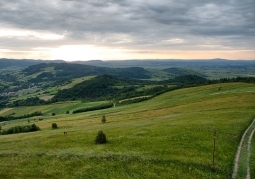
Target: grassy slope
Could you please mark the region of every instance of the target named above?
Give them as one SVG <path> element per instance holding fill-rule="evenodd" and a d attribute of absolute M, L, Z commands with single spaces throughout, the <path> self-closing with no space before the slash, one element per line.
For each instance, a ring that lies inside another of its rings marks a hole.
<path fill-rule="evenodd" d="M 243 132 L 255 116 L 254 112 L 255 100 L 254 102 L 255 84 L 232 83 L 230 84 L 221 84 L 177 90 L 159 96 L 151 100 L 131 105 L 74 115 L 55 116 L 36 123 L 43 131 L 31 133 L 0 136 L 0 174 L 1 178 L 176 178 L 218 178 L 222 179 L 231 177 L 236 150 Z M 213 129 L 217 130 L 215 161 L 216 165 L 216 173 L 210 173 L 213 143 Z M 105 145 L 95 145 L 94 140 L 98 130 L 102 130 L 106 133 L 109 143 Z M 49 129 L 54 121 L 61 127 L 56 130 Z M 101 120 L 102 114 L 106 115 L 107 122 L 102 125 Z M 27 124 L 27 120 L 19 120 L 18 125 Z M 12 123 L 1 127 L 4 129 L 14 125 Z M 63 135 L 63 131 L 68 131 L 68 135 Z"/>

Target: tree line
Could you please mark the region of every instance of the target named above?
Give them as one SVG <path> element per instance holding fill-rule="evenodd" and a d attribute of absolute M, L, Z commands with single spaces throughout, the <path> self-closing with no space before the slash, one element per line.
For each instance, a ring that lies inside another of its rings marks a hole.
<path fill-rule="evenodd" d="M 97 110 L 105 109 L 113 107 L 115 105 L 112 103 L 105 103 L 107 104 L 103 104 L 91 107 L 83 108 L 76 110 L 73 111 L 73 114 L 85 112 Z"/>
<path fill-rule="evenodd" d="M 40 128 L 34 124 L 31 125 L 19 126 L 12 127 L 8 129 L 2 130 L 1 134 L 4 135 L 10 134 L 23 133 L 28 132 L 32 132 L 40 130 Z"/>

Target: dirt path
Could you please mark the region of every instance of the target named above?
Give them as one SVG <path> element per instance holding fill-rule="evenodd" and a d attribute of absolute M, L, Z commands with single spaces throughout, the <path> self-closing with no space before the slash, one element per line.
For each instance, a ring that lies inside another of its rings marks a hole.
<path fill-rule="evenodd" d="M 239 144 L 235 159 L 234 169 L 233 170 L 232 179 L 236 179 L 238 175 L 238 169 L 240 168 L 240 163 L 241 158 L 243 160 L 247 159 L 244 165 L 246 166 L 241 166 L 243 168 L 247 168 L 246 173 L 246 179 L 250 179 L 250 170 L 249 166 L 250 150 L 250 146 L 251 142 L 254 132 L 255 122 L 255 118 L 252 123 L 250 125 L 246 130 L 243 135 Z"/>
<path fill-rule="evenodd" d="M 248 158 L 247 164 L 248 162 L 247 173 L 246 179 L 250 179 L 250 169 L 249 165 L 250 153 L 250 147 L 252 139 L 255 129 L 253 129 L 253 130 L 249 137 L 248 146 L 247 151 L 248 149 L 248 157 L 247 160 Z"/>

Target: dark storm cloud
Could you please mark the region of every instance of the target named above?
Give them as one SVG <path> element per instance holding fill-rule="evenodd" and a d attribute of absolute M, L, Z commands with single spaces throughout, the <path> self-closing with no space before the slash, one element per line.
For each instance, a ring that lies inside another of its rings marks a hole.
<path fill-rule="evenodd" d="M 26 0 L 2 0 L 0 3 L 0 23 L 2 28 L 18 28 L 65 35 L 65 38 L 58 43 L 61 44 L 66 43 L 73 44 L 82 43 L 106 46 L 119 46 L 129 48 L 135 47 L 141 49 L 145 48 L 158 49 L 197 49 L 196 45 L 216 45 L 225 46 L 231 48 L 239 48 L 254 49 L 255 45 L 255 0 L 228 0 L 224 1 L 220 0 L 181 0 L 177 1 L 171 0 L 160 0 L 162 1 L 150 0 L 146 1 L 140 0 L 61 0 L 46 0 L 42 1 L 36 0 L 32 1 Z M 15 42 L 16 38 L 10 38 L 0 37 L 5 39 L 5 44 L 7 45 Z M 33 46 L 35 43 L 30 40 L 26 42 L 28 46 Z M 47 43 L 41 41 L 37 42 L 42 46 L 46 46 Z M 57 46 L 58 42 L 47 42 L 53 46 Z"/>

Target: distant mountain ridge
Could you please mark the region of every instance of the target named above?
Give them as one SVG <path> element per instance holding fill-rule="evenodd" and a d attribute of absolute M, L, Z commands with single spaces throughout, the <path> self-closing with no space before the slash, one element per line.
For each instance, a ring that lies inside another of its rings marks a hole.
<path fill-rule="evenodd" d="M 34 79 L 31 81 L 36 82 L 42 80 L 42 78 L 54 79 L 59 79 L 76 78 L 85 76 L 96 75 L 105 75 L 103 74 L 113 75 L 126 78 L 146 79 L 150 78 L 149 73 L 148 71 L 143 68 L 139 67 L 119 68 L 115 68 L 101 67 L 86 65 L 67 63 L 43 63 L 31 66 L 30 66 L 22 71 L 25 75 L 31 75 L 39 72 L 43 72 L 43 73 L 39 75 Z M 47 72 L 44 70 L 49 68 L 53 68 L 54 70 L 54 74 L 51 72 Z"/>
<path fill-rule="evenodd" d="M 75 61 L 69 62 L 62 60 L 45 60 L 23 59 L 14 59 L 0 58 L 0 69 L 3 68 L 14 66 L 23 67 L 28 67 L 32 65 L 36 65 L 42 63 L 58 63 L 79 64 L 88 65 L 102 67 L 109 67 L 114 68 L 121 67 L 119 68 L 135 67 L 158 68 L 160 67 L 161 69 L 165 68 L 176 67 L 184 68 L 182 67 L 191 67 L 214 66 L 219 66 L 223 67 L 230 66 L 248 66 L 252 65 L 255 66 L 255 59 L 253 60 L 230 60 L 218 58 L 212 59 L 199 59 L 201 60 L 195 59 L 186 60 L 182 59 L 148 59 L 126 60 L 111 60 L 105 61 L 99 60 L 79 61 Z"/>
<path fill-rule="evenodd" d="M 63 63 L 66 61 L 60 60 L 42 60 L 26 59 L 14 59 L 0 58 L 0 69 L 9 67 L 13 67 L 13 66 L 17 67 L 21 67 L 25 68 L 30 66 L 35 65 L 42 63 L 53 63 L 51 62 L 58 63 Z"/>

